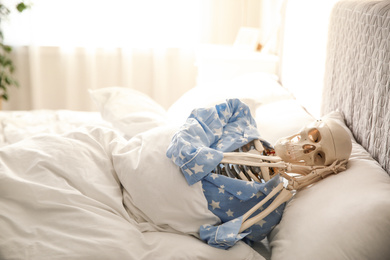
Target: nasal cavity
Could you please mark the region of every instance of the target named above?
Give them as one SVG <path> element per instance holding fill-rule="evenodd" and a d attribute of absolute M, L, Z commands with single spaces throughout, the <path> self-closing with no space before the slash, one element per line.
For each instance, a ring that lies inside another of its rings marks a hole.
<path fill-rule="evenodd" d="M 317 148 L 313 145 L 309 144 L 304 144 L 302 147 L 304 151 L 305 155 L 306 154 L 310 153 L 316 149 Z"/>

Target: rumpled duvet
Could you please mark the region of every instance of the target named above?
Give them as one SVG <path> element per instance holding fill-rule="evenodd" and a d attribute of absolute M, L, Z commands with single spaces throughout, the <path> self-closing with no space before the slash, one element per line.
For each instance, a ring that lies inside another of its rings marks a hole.
<path fill-rule="evenodd" d="M 176 129 L 171 127 L 162 127 L 147 131 L 127 140 L 112 129 L 101 127 L 85 127 L 62 135 L 54 134 L 45 134 L 32 137 L 0 148 L 0 259 L 175 259 L 264 259 L 244 243 L 239 243 L 228 251 L 219 250 L 209 246 L 197 238 L 200 225 L 219 223 L 218 218 L 209 211 L 200 185 L 188 186 L 178 167 L 165 157 L 165 152 Z"/>

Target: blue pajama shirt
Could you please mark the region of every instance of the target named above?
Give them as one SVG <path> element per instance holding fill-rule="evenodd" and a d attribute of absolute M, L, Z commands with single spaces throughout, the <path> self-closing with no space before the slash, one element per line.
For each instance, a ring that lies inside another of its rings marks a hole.
<path fill-rule="evenodd" d="M 283 204 L 266 217 L 240 234 L 239 232 L 242 222 L 242 215 L 267 196 L 282 180 L 278 175 L 269 181 L 261 183 L 236 179 L 214 173 L 223 158 L 223 153 L 233 151 L 255 139 L 262 140 L 263 145 L 270 146 L 267 142 L 261 139 L 257 129 L 256 123 L 251 114 L 248 106 L 237 99 L 229 99 L 225 102 L 210 108 L 202 108 L 194 109 L 186 122 L 173 137 L 166 154 L 173 162 L 179 166 L 189 185 L 201 181 L 209 210 L 219 217 L 221 221 L 217 226 L 205 225 L 200 227 L 200 238 L 212 246 L 225 249 L 231 248 L 237 241 L 243 240 L 249 244 L 253 241 L 261 241 L 280 221 L 285 204 Z M 272 199 L 253 214 L 256 215 L 269 205 L 274 200 Z"/>

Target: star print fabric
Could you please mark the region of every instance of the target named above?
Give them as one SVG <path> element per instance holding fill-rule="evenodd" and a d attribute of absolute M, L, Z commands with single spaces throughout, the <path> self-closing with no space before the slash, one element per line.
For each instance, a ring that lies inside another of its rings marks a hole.
<path fill-rule="evenodd" d="M 250 182 L 231 178 L 213 173 L 204 178 L 202 182 L 204 194 L 208 202 L 209 210 L 221 219 L 222 224 L 218 226 L 225 226 L 224 229 L 214 230 L 217 232 L 210 237 L 210 232 L 204 232 L 205 227 L 201 227 L 200 231 L 201 239 L 214 246 L 226 249 L 225 241 L 220 239 L 215 239 L 223 237 L 222 233 L 225 233 L 225 238 L 233 233 L 238 240 L 242 239 L 249 244 L 253 241 L 262 241 L 270 231 L 280 222 L 285 205 L 283 204 L 263 219 L 240 234 L 231 226 L 231 222 L 238 223 L 241 227 L 242 221 L 241 216 L 262 200 L 281 182 L 281 178 L 277 175 L 266 183 Z M 258 214 L 272 203 L 273 199 L 271 199 L 252 215 L 254 216 Z"/>
<path fill-rule="evenodd" d="M 250 113 L 249 107 L 238 99 L 230 99 L 223 103 L 211 108 L 200 108 L 193 110 L 186 122 L 174 136 L 167 151 L 167 157 L 172 159 L 172 161 L 180 167 L 188 183 L 191 185 L 199 181 L 209 173 L 214 170 L 223 158 L 223 152 L 227 152 L 232 151 L 255 139 L 261 138 L 256 127 L 256 123 Z"/>
<path fill-rule="evenodd" d="M 226 249 L 232 246 L 238 241 L 243 240 L 248 243 L 262 240 L 280 220 L 284 208 L 284 204 L 260 221 L 243 232 L 239 233 L 242 222 L 242 215 L 268 195 L 281 181 L 280 177 L 276 176 L 268 182 L 262 183 L 231 178 L 213 172 L 223 158 L 223 152 L 231 152 L 255 139 L 260 139 L 255 120 L 252 117 L 248 106 L 237 99 L 230 99 L 223 103 L 211 108 L 201 108 L 193 110 L 186 122 L 174 136 L 166 154 L 173 162 L 179 166 L 189 185 L 201 181 L 209 210 L 221 219 L 221 224 L 214 226 L 200 226 L 200 236 L 202 240 L 215 247 Z M 273 201 L 272 199 L 262 207 L 266 207 Z M 258 214 L 264 208 L 260 208 L 254 215 Z M 262 140 L 262 144 L 270 145 Z"/>
<path fill-rule="evenodd" d="M 200 237 L 207 241 L 209 245 L 219 248 L 223 249 L 227 249 L 233 246 L 240 240 L 246 236 L 251 232 L 245 232 L 238 234 L 242 223 L 243 217 L 240 217 L 218 226 L 207 225 L 203 225 L 200 230 Z"/>

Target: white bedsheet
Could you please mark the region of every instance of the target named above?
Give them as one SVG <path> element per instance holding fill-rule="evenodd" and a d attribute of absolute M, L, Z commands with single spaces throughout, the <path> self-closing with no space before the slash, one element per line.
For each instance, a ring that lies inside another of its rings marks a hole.
<path fill-rule="evenodd" d="M 108 128 L 96 127 L 76 130 L 64 135 L 50 134 L 40 135 L 0 148 L 0 259 L 153 259 L 264 259 L 250 247 L 242 243 L 228 251 L 212 248 L 194 237 L 177 230 L 170 232 L 163 223 L 140 221 L 141 217 L 133 217 L 144 209 L 127 207 L 123 202 L 121 180 L 117 173 L 129 169 L 119 169 L 126 164 L 113 160 L 112 154 L 119 154 L 123 151 L 142 150 L 143 146 L 142 142 L 128 142 L 116 132 Z M 165 206 L 153 203 L 153 196 L 147 201 L 156 208 L 161 206 L 160 211 L 168 211 L 176 207 L 175 201 L 167 202 Z M 122 157 L 122 160 L 131 160 L 131 157 Z M 137 181 L 137 178 L 131 178 L 127 181 Z"/>
<path fill-rule="evenodd" d="M 14 143 L 28 137 L 38 134 L 48 133 L 49 134 L 60 134 L 74 130 L 81 127 L 94 125 L 110 127 L 111 123 L 103 120 L 99 112 L 89 112 L 65 110 L 34 110 L 30 111 L 0 111 L 0 146 Z"/>
<path fill-rule="evenodd" d="M 219 219 L 209 211 L 200 185 L 188 186 L 179 169 L 164 155 L 179 122 L 184 122 L 191 109 L 202 106 L 212 106 L 224 100 L 218 94 L 204 99 L 207 88 L 197 88 L 185 95 L 165 113 L 147 97 L 127 88 L 108 88 L 90 92 L 101 112 L 52 111 L 48 110 L 0 112 L 0 259 L 225 259 L 262 259 L 271 257 L 269 249 L 260 242 L 254 245 L 255 250 L 242 242 L 227 251 L 211 247 L 197 238 L 200 225 L 217 223 Z M 254 82 L 245 88 L 234 88 L 240 81 L 235 82 L 223 98 L 238 96 L 250 106 L 263 137 L 272 142 L 277 138 L 291 133 L 291 129 L 283 128 L 272 129 L 273 123 L 277 127 L 281 123 L 276 118 L 291 120 L 293 128 L 299 128 L 312 119 L 291 97 L 288 92 L 272 81 L 250 75 L 246 82 Z M 151 113 L 141 116 L 142 106 Z M 215 94 L 222 87 L 216 85 Z M 288 114 L 282 107 L 289 106 Z"/>
<path fill-rule="evenodd" d="M 247 88 L 236 88 L 243 78 L 233 82 L 224 96 L 213 95 L 204 100 L 207 88 L 197 88 L 191 91 L 165 112 L 147 96 L 130 89 L 116 87 L 91 91 L 92 98 L 96 101 L 100 112 L 85 112 L 64 110 L 0 111 L 0 231 L 0 259 L 225 259 L 260 259 L 269 258 L 269 251 L 259 242 L 254 247 L 261 254 L 242 242 L 227 251 L 211 247 L 197 238 L 200 225 L 215 224 L 220 220 L 209 211 L 200 184 L 189 187 L 179 169 L 164 154 L 178 125 L 171 122 L 184 122 L 191 110 L 197 107 L 214 105 L 229 97 L 240 96 L 253 110 L 253 115 L 261 126 L 265 115 L 260 109 L 257 117 L 256 110 L 273 101 L 289 102 L 292 96 L 272 79 L 250 74 L 245 80 Z M 225 84 L 215 86 L 214 92 L 223 91 Z M 308 115 L 300 110 L 304 118 Z M 267 138 L 275 137 L 266 133 Z M 273 109 L 276 114 L 281 113 Z"/>

